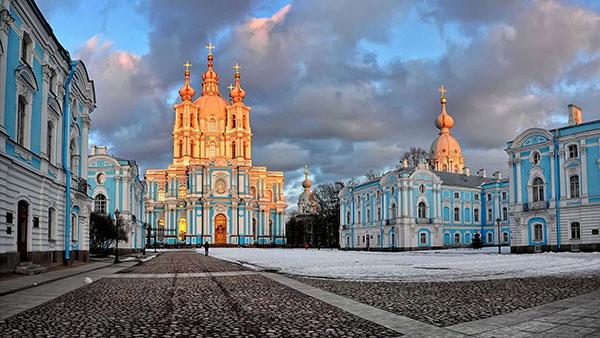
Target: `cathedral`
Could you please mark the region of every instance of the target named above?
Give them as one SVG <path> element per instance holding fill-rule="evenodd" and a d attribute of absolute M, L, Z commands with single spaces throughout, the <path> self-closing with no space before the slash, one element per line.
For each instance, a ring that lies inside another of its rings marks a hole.
<path fill-rule="evenodd" d="M 284 195 L 284 174 L 279 171 L 269 171 L 264 166 L 252 166 L 252 134 L 250 124 L 250 107 L 244 103 L 246 92 L 241 88 L 239 66 L 235 65 L 235 83 L 229 86 L 229 101 L 221 95 L 219 87 L 219 76 L 213 67 L 214 57 L 212 51 L 214 45 L 208 44 L 208 66 L 203 76 L 201 96 L 194 98 L 196 91 L 190 84 L 190 63 L 185 64 L 184 83 L 179 92 L 181 102 L 174 104 L 173 145 L 173 160 L 167 169 L 148 169 L 145 175 L 147 187 L 145 197 L 146 218 L 151 230 L 149 245 L 200 245 L 207 242 L 213 245 L 285 245 L 284 210 L 286 206 Z"/>

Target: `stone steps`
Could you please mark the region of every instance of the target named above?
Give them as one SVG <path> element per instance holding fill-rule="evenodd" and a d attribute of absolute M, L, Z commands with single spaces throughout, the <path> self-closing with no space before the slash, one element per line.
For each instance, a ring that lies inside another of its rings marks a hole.
<path fill-rule="evenodd" d="M 31 275 L 43 273 L 47 272 L 47 268 L 42 266 L 38 264 L 34 264 L 31 262 L 20 262 L 18 266 L 16 267 L 15 272 L 15 273 L 20 274 Z"/>

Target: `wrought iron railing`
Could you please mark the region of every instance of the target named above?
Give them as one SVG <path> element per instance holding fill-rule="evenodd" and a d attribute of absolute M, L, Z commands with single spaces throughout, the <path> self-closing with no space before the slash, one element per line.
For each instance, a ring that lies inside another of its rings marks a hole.
<path fill-rule="evenodd" d="M 547 201 L 536 201 L 534 202 L 524 203 L 523 206 L 523 210 L 524 212 L 540 210 L 544 210 L 548 208 L 549 206 L 549 202 Z"/>

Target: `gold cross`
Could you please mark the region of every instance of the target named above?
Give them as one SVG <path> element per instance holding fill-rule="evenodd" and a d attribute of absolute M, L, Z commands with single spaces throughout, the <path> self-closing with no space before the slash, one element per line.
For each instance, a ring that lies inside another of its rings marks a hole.
<path fill-rule="evenodd" d="M 233 68 L 236 70 L 236 73 L 239 73 L 239 71 L 241 68 L 238 63 L 236 63 Z"/>
<path fill-rule="evenodd" d="M 445 95 L 447 91 L 445 87 L 442 84 L 438 89 L 438 90 L 440 93 L 442 98 L 445 98 Z"/>
<path fill-rule="evenodd" d="M 212 54 L 212 49 L 216 48 L 215 47 L 212 43 L 210 43 L 204 48 L 207 48 L 209 50 L 209 54 Z"/>
<path fill-rule="evenodd" d="M 191 68 L 192 64 L 188 63 L 190 62 L 188 61 L 187 60 L 185 64 L 182 64 L 186 67 L 186 71 L 190 70 L 189 69 L 190 66 Z"/>
<path fill-rule="evenodd" d="M 235 87 L 231 84 L 229 84 L 229 86 L 227 87 L 230 91 Z"/>

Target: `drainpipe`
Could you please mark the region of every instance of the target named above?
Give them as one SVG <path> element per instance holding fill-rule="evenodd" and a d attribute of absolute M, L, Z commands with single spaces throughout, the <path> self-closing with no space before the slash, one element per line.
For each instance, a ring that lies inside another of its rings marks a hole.
<path fill-rule="evenodd" d="M 70 83 L 73 77 L 76 66 L 78 61 L 72 61 L 69 74 L 65 84 L 65 94 L 63 106 L 63 168 L 65 172 L 66 186 L 65 211 L 66 216 L 65 219 L 65 262 L 68 266 L 70 259 L 70 239 L 71 225 L 70 208 L 71 200 L 70 196 L 71 184 L 71 172 L 69 166 L 70 165 L 68 153 L 69 141 L 69 124 L 70 120 L 69 109 L 69 93 Z"/>
<path fill-rule="evenodd" d="M 558 129 L 555 129 L 553 138 L 554 146 L 555 170 L 555 207 L 556 213 L 557 235 L 557 251 L 560 251 L 560 207 L 559 203 L 560 197 L 560 177 L 559 170 L 560 166 L 559 161 L 559 156 L 558 133 Z"/>

